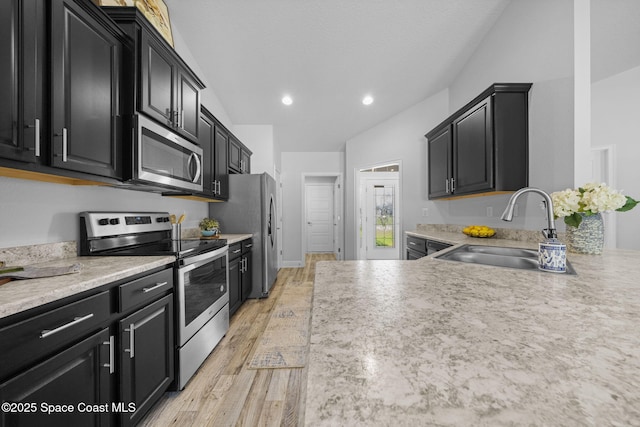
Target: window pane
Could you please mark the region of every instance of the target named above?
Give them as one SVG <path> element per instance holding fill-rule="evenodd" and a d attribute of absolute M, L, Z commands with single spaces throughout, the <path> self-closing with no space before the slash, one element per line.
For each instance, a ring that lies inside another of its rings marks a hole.
<path fill-rule="evenodd" d="M 394 187 L 374 186 L 374 196 L 376 213 L 375 230 L 375 236 L 376 247 L 385 247 L 394 248 L 396 237 L 394 233 Z"/>

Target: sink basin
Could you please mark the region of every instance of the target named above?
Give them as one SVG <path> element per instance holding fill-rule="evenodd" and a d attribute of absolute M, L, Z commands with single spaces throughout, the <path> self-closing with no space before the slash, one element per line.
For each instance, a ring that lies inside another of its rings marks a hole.
<path fill-rule="evenodd" d="M 536 250 L 521 248 L 499 247 L 476 245 L 463 245 L 445 253 L 438 255 L 434 255 L 435 258 L 453 261 L 479 264 L 502 267 L 529 270 L 539 270 L 538 253 Z M 577 274 L 568 261 L 566 274 Z"/>

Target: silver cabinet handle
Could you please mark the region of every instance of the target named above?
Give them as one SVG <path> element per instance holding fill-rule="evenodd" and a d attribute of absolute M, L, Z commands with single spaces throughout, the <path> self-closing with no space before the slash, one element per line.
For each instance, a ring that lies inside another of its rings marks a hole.
<path fill-rule="evenodd" d="M 252 244 L 246 244 L 245 246 L 246 248 L 250 248 L 254 245 Z"/>
<path fill-rule="evenodd" d="M 448 177 L 445 181 L 445 191 L 447 194 L 450 193 L 449 186 L 449 180 Z"/>
<path fill-rule="evenodd" d="M 40 120 L 36 118 L 35 121 L 35 136 L 34 140 L 35 144 L 35 156 L 38 157 L 40 156 Z"/>
<path fill-rule="evenodd" d="M 410 245 L 415 246 L 418 245 L 414 242 L 410 241 L 409 244 Z"/>
<path fill-rule="evenodd" d="M 241 251 L 241 249 L 238 249 L 231 252 L 234 254 L 242 252 Z"/>
<path fill-rule="evenodd" d="M 67 162 L 68 154 L 68 136 L 67 129 L 63 127 L 62 132 L 62 152 L 63 162 Z"/>
<path fill-rule="evenodd" d="M 68 328 L 78 324 L 94 316 L 91 312 L 90 314 L 80 317 L 76 317 L 70 322 L 51 330 L 42 330 L 39 338 L 46 338 L 52 335 L 62 331 Z"/>
<path fill-rule="evenodd" d="M 451 192 L 453 193 L 455 190 L 455 179 L 453 178 L 451 178 Z"/>
<path fill-rule="evenodd" d="M 218 179 L 217 181 L 217 194 L 220 195 L 221 195 L 221 183 Z"/>
<path fill-rule="evenodd" d="M 109 363 L 104 364 L 101 366 L 108 368 L 109 368 L 109 373 L 112 374 L 115 372 L 115 338 L 112 334 L 109 339 L 109 341 L 105 342 L 103 342 L 103 345 L 108 345 L 109 347 Z"/>
<path fill-rule="evenodd" d="M 168 282 L 166 281 L 164 282 L 160 282 L 155 285 L 151 287 L 145 287 L 142 289 L 144 293 L 147 293 L 157 289 L 164 286 L 168 284 Z"/>
<path fill-rule="evenodd" d="M 130 354 L 130 358 L 134 358 L 135 354 L 134 355 L 135 337 L 134 338 L 135 330 L 135 324 L 131 323 L 129 327 L 130 328 L 125 328 L 124 332 L 129 332 L 129 349 L 124 349 L 124 352 L 128 352 Z"/>

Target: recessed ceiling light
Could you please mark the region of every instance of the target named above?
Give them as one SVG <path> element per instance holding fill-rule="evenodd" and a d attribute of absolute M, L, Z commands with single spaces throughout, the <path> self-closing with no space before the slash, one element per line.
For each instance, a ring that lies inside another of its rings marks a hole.
<path fill-rule="evenodd" d="M 281 100 L 284 105 L 291 105 L 293 102 L 292 98 L 288 95 L 284 95 L 286 96 L 283 96 L 282 100 Z"/>
<path fill-rule="evenodd" d="M 369 95 L 367 95 L 363 98 L 362 103 L 365 105 L 371 105 L 373 102 L 373 97 Z"/>

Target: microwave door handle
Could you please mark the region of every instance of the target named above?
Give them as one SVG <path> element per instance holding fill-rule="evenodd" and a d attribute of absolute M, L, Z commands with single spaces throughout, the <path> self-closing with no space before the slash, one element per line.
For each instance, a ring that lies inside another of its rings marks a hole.
<path fill-rule="evenodd" d="M 189 163 L 190 165 L 192 159 L 195 159 L 196 163 L 196 172 L 194 177 L 191 182 L 197 183 L 199 180 L 201 172 L 201 163 L 200 159 L 196 153 L 191 153 L 190 157 L 189 158 Z"/>

